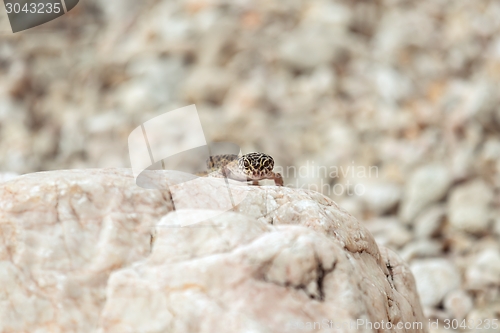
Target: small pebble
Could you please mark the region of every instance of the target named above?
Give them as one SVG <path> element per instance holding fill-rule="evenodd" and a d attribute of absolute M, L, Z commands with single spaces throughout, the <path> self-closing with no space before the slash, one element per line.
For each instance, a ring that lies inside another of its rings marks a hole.
<path fill-rule="evenodd" d="M 435 307 L 439 304 L 449 292 L 459 289 L 461 281 L 459 271 L 451 261 L 441 258 L 435 258 L 431 259 L 427 259 L 415 260 L 411 265 L 411 270 L 414 275 L 421 300 L 423 306 Z"/>

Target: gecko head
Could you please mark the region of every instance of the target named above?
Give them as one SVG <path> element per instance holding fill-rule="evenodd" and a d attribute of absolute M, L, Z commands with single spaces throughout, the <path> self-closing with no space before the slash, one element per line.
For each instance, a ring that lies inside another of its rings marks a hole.
<path fill-rule="evenodd" d="M 254 153 L 249 153 L 242 156 L 238 159 L 238 168 L 250 179 L 259 179 L 264 176 L 272 172 L 274 167 L 274 161 L 272 157 L 266 154 L 258 152 L 252 152 Z"/>

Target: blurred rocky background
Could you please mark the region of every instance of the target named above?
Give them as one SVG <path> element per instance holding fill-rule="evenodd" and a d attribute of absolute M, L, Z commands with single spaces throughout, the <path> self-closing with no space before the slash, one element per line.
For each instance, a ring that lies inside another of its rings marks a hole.
<path fill-rule="evenodd" d="M 229 1 L 225 0 L 147 1 L 108 1 L 86 0 L 62 18 L 25 32 L 0 35 L 0 170 L 6 180 L 13 175 L 46 170 L 129 166 L 127 135 L 139 124 L 165 112 L 195 103 L 201 116 L 207 140 L 233 142 L 241 146 L 243 152 L 260 151 L 273 155 L 289 186 L 317 189 L 336 201 L 368 226 L 379 242 L 397 251 L 412 267 L 426 315 L 443 323 L 445 319 L 469 320 L 469 327 L 500 317 L 500 1 L 400 0 Z"/>

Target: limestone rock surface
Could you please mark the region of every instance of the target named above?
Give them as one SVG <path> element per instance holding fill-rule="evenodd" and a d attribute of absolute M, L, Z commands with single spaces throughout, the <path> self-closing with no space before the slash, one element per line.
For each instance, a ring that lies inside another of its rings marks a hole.
<path fill-rule="evenodd" d="M 110 169 L 89 169 L 85 170 L 66 170 L 26 174 L 0 185 L 0 332 L 91 332 L 97 326 L 102 308 L 106 301 L 106 286 L 110 273 L 147 257 L 150 252 L 150 232 L 156 221 L 171 210 L 171 202 L 159 191 L 147 190 L 134 185 L 133 178 L 129 171 Z"/>
<path fill-rule="evenodd" d="M 215 183 L 205 178 L 179 184 L 168 171 L 155 171 L 150 176 L 159 189 L 145 189 L 136 185 L 129 169 L 89 169 L 46 172 L 24 175 L 0 185 L 0 332 L 301 332 L 312 326 L 323 332 L 376 332 L 369 324 L 385 323 L 387 332 L 427 332 L 413 277 L 408 267 L 390 250 L 378 246 L 365 227 L 331 200 L 314 191 L 271 186 L 236 186 L 231 189 L 233 196 L 242 200 L 228 211 L 221 213 L 221 199 L 215 200 L 213 209 L 209 209 L 215 193 L 223 193 L 224 182 Z M 423 322 L 423 329 L 401 329 L 396 327 L 408 322 Z M 204 209 L 178 209 L 192 202 L 203 204 Z M 182 189 L 174 196 L 167 186 L 172 180 Z"/>

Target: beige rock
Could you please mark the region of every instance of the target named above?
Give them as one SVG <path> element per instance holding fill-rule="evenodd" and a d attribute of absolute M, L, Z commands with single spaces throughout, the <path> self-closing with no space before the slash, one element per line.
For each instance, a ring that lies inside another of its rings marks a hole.
<path fill-rule="evenodd" d="M 430 238 L 437 235 L 442 227 L 444 219 L 446 215 L 446 207 L 443 205 L 436 205 L 430 207 L 417 216 L 413 224 L 415 231 L 415 235 L 419 238 Z"/>
<path fill-rule="evenodd" d="M 491 222 L 490 217 L 490 205 L 493 198 L 493 191 L 483 180 L 475 180 L 458 187 L 452 191 L 448 205 L 448 217 L 451 225 L 457 229 L 473 233 L 483 233 L 487 231 Z"/>
<path fill-rule="evenodd" d="M 416 258 L 420 258 L 437 257 L 442 253 L 443 244 L 435 240 L 420 239 L 406 245 L 400 252 L 401 257 L 406 261 L 409 262 Z"/>
<path fill-rule="evenodd" d="M 426 208 L 431 204 L 441 199 L 446 193 L 452 181 L 449 171 L 444 166 L 437 164 L 432 164 L 422 167 L 413 173 L 406 186 L 402 206 L 399 213 L 401 220 L 406 223 L 410 223 L 422 210 Z"/>
<path fill-rule="evenodd" d="M 394 208 L 401 199 L 402 193 L 401 189 L 399 185 L 394 183 L 378 182 L 368 182 L 364 185 L 365 191 L 361 197 L 361 198 L 365 203 L 368 209 L 378 215 L 380 215 Z"/>
<path fill-rule="evenodd" d="M 422 305 L 425 306 L 432 307 L 438 305 L 448 293 L 459 288 L 461 281 L 459 272 L 453 263 L 445 259 L 439 258 L 433 258 L 431 259 L 427 259 L 415 260 L 411 265 L 411 269 L 415 277 L 419 294 L 421 298 Z"/>
<path fill-rule="evenodd" d="M 403 225 L 395 218 L 383 218 L 381 217 L 367 221 L 365 225 L 368 229 L 373 235 L 378 244 L 391 248 L 400 248 L 404 246 L 411 241 L 412 235 L 405 225 Z"/>
<path fill-rule="evenodd" d="M 471 258 L 472 259 L 469 264 L 466 271 L 466 281 L 468 288 L 475 289 L 481 289 L 486 288 L 489 286 L 496 287 L 500 286 L 500 248 L 488 248 L 479 253 Z"/>
<path fill-rule="evenodd" d="M 233 332 L 238 331 L 285 332 L 302 331 L 301 326 L 321 322 L 324 331 L 336 331 L 333 325 L 344 325 L 342 332 L 373 332 L 364 326 L 357 330 L 345 326 L 360 320 L 368 323 L 424 321 L 410 270 L 395 254 L 384 248 L 379 249 L 369 232 L 350 215 L 329 199 L 316 192 L 279 187 L 238 186 L 231 190 L 233 194 L 245 193 L 244 200 L 230 212 L 212 214 L 212 210 L 174 210 L 168 191 L 148 190 L 135 186 L 130 170 L 105 169 L 59 171 L 24 175 L 0 186 L 0 230 L 2 234 L 0 250 L 0 285 L 7 301 L 0 301 L 0 331 L 44 331 L 43 327 L 52 332 L 88 332 L 98 327 L 98 332 Z M 182 183 L 186 188 L 175 200 L 176 205 L 193 200 L 192 193 L 198 193 L 194 201 L 226 184 L 208 181 L 188 190 L 189 182 Z M 175 181 L 171 173 L 156 170 L 149 175 L 160 189 Z M 150 231 L 157 222 L 154 244 L 150 253 Z"/>
<path fill-rule="evenodd" d="M 1 270 L 0 294 L 5 295 L 0 301 L 0 332 L 33 332 L 47 326 L 46 332 L 90 332 L 95 327 L 106 300 L 105 289 L 110 272 L 147 257 L 150 252 L 150 231 L 159 218 L 172 209 L 171 202 L 160 191 L 148 190 L 135 186 L 130 170 L 102 169 L 45 172 L 23 175 L 0 185 L 0 260 Z"/>
<path fill-rule="evenodd" d="M 100 332 L 130 332 L 143 331 L 160 332 L 168 328 L 170 332 L 229 332 L 251 330 L 266 332 L 300 332 L 303 328 L 316 322 L 326 331 L 334 331 L 332 325 L 345 325 L 356 322 L 355 318 L 369 322 L 405 322 L 408 315 L 415 309 L 411 304 L 418 303 L 418 296 L 410 286 L 414 283 L 410 271 L 393 252 L 383 248 L 376 256 L 363 251 L 357 252 L 347 251 L 338 238 L 297 225 L 284 225 L 272 226 L 239 213 L 228 212 L 215 218 L 184 228 L 168 228 L 181 219 L 198 219 L 197 214 L 206 215 L 207 211 L 189 212 L 169 213 L 157 226 L 157 234 L 152 255 L 145 261 L 130 268 L 116 272 L 110 278 L 108 289 L 108 301 L 103 311 Z M 347 226 L 340 221 L 332 225 L 342 230 Z M 263 190 L 252 189 L 251 197 Z M 324 209 L 321 204 L 316 203 L 316 211 Z M 298 194 L 303 191 L 280 189 Z M 335 220 L 325 219 L 325 223 L 332 224 Z M 305 223 L 314 216 L 304 216 Z M 377 257 L 381 259 L 383 266 L 379 266 Z M 227 320 L 217 320 L 217 318 L 232 318 Z M 132 300 L 124 303 L 124 298 Z M 347 243 L 353 240 L 343 239 Z"/>
<path fill-rule="evenodd" d="M 451 314 L 453 318 L 462 321 L 473 308 L 473 302 L 471 297 L 467 293 L 462 290 L 457 290 L 448 294 L 445 298 L 443 303 L 446 310 Z"/>

